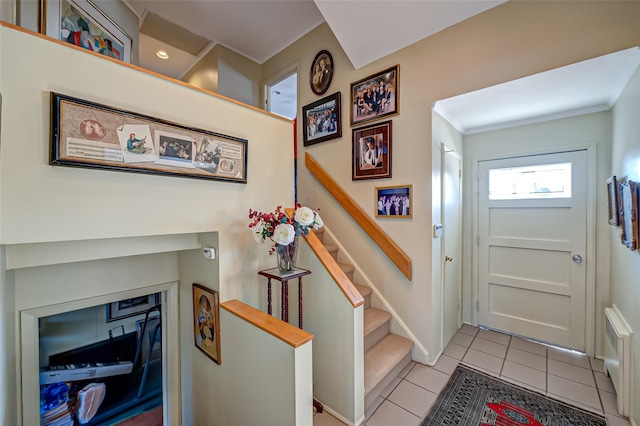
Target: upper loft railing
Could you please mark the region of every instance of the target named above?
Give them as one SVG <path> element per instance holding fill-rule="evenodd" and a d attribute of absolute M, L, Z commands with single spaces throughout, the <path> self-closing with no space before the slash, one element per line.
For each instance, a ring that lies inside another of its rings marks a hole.
<path fill-rule="evenodd" d="M 336 200 L 388 257 L 406 277 L 410 280 L 412 279 L 412 271 L 411 260 L 390 238 L 355 202 L 326 172 L 308 153 L 305 153 L 305 165 L 318 181 Z"/>

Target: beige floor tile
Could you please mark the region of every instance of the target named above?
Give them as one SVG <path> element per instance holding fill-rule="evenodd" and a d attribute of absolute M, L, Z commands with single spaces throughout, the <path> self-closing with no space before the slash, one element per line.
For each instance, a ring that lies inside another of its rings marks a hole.
<path fill-rule="evenodd" d="M 468 348 L 471 344 L 474 338 L 474 335 L 463 333 L 465 332 L 459 331 L 452 337 L 451 343 L 455 343 L 457 344 Z"/>
<path fill-rule="evenodd" d="M 411 361 L 398 375 L 399 377 L 404 378 L 411 370 L 416 364 L 416 362 L 415 361 Z"/>
<path fill-rule="evenodd" d="M 604 373 L 604 360 L 600 359 L 593 358 L 589 358 L 590 364 L 591 362 L 591 367 L 594 372 Z"/>
<path fill-rule="evenodd" d="M 506 356 L 506 359 L 521 365 L 536 369 L 541 371 L 546 372 L 547 368 L 547 358 L 543 356 L 537 355 L 533 353 L 518 349 L 510 346 Z"/>
<path fill-rule="evenodd" d="M 511 378 L 541 391 L 546 391 L 546 373 L 542 371 L 522 365 L 506 360 L 502 369 L 501 377 L 503 376 Z"/>
<path fill-rule="evenodd" d="M 483 339 L 502 344 L 503 345 L 508 345 L 512 336 L 506 334 L 500 333 L 493 331 L 480 329 L 476 337 L 479 337 Z"/>
<path fill-rule="evenodd" d="M 592 371 L 570 364 L 565 363 L 554 359 L 548 359 L 548 373 L 571 380 L 589 386 L 595 387 L 595 382 Z"/>
<path fill-rule="evenodd" d="M 438 394 L 449 380 L 450 376 L 433 368 L 425 366 L 418 363 L 404 379 L 408 381 L 432 392 Z"/>
<path fill-rule="evenodd" d="M 433 404 L 436 399 L 437 395 L 410 382 L 403 380 L 391 394 L 388 398 L 388 400 L 409 411 L 420 418 L 424 417 Z"/>
<path fill-rule="evenodd" d="M 552 347 L 548 347 L 548 354 L 549 358 L 561 361 L 570 364 L 582 367 L 590 370 L 591 368 L 588 357 L 586 355 L 580 354 L 574 352 Z"/>
<path fill-rule="evenodd" d="M 603 415 L 602 410 L 588 405 L 583 404 L 561 395 L 557 395 L 552 393 L 547 393 L 548 397 L 562 401 L 570 405 L 599 415 Z"/>
<path fill-rule="evenodd" d="M 313 426 L 342 426 L 346 425 L 325 411 L 321 413 L 316 414 L 313 418 Z"/>
<path fill-rule="evenodd" d="M 593 408 L 601 412 L 602 408 L 596 388 L 592 387 L 570 380 L 552 374 L 548 374 L 547 379 L 547 387 L 548 393 L 560 396 Z"/>
<path fill-rule="evenodd" d="M 461 360 L 464 356 L 468 348 L 452 342 L 447 347 L 444 352 L 447 355 L 456 359 Z"/>
<path fill-rule="evenodd" d="M 372 405 L 365 411 L 365 423 L 375 412 L 385 400 L 385 399 L 380 396 L 378 396 L 374 401 Z M 313 426 L 318 426 L 314 424 Z"/>
<path fill-rule="evenodd" d="M 501 358 L 505 357 L 507 350 L 507 346 L 491 341 L 483 339 L 484 338 L 477 337 L 473 342 L 470 348 L 479 351 Z"/>
<path fill-rule="evenodd" d="M 615 393 L 615 389 L 611 380 L 610 377 L 609 377 L 602 373 L 596 372 L 594 372 L 594 376 L 596 381 L 596 384 L 599 390 L 603 390 L 609 392 Z"/>
<path fill-rule="evenodd" d="M 612 415 L 606 415 L 606 418 L 607 426 L 631 426 L 631 423 L 627 419 L 619 417 Z"/>
<path fill-rule="evenodd" d="M 541 344 L 533 342 L 517 337 L 512 337 L 510 344 L 510 347 L 521 350 L 533 353 L 537 355 L 543 356 L 547 357 L 547 347 Z"/>
<path fill-rule="evenodd" d="M 400 377 L 395 376 L 386 388 L 381 392 L 380 396 L 384 397 L 382 398 L 387 398 L 392 391 L 398 386 L 403 379 Z"/>
<path fill-rule="evenodd" d="M 421 419 L 417 416 L 387 400 L 385 400 L 366 423 L 366 426 L 388 426 L 392 425 L 397 426 L 416 426 L 420 424 Z"/>
<path fill-rule="evenodd" d="M 436 363 L 433 368 L 446 374 L 450 376 L 459 364 L 459 359 L 453 358 L 446 355 L 441 355 Z"/>
<path fill-rule="evenodd" d="M 616 394 L 604 391 L 599 391 L 599 393 L 605 414 L 612 414 L 617 416 L 621 415 L 619 414 L 617 408 L 617 399 Z"/>
<path fill-rule="evenodd" d="M 459 332 L 473 336 L 475 336 L 477 333 L 479 329 L 470 325 L 466 324 L 463 324 L 461 328 L 460 327 Z"/>
<path fill-rule="evenodd" d="M 492 355 L 482 352 L 477 351 L 473 349 L 469 349 L 467 353 L 463 359 L 463 362 L 467 363 L 473 366 L 475 366 L 494 374 L 495 375 L 499 375 L 502 367 L 503 362 L 503 358 L 496 357 Z"/>

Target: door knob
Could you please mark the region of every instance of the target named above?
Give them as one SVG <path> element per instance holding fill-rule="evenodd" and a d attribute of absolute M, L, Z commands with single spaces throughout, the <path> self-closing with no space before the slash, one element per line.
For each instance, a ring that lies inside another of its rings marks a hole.
<path fill-rule="evenodd" d="M 453 258 L 449 256 L 446 256 L 445 259 L 446 262 L 452 262 Z"/>
<path fill-rule="evenodd" d="M 583 260 L 581 256 L 576 254 L 572 256 L 572 260 L 576 263 L 582 263 L 582 259 Z"/>

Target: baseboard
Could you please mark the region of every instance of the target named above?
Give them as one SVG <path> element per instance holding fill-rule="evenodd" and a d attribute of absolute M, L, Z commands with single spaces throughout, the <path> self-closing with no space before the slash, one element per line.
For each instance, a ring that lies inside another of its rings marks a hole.
<path fill-rule="evenodd" d="M 330 237 L 334 244 L 338 246 L 340 255 L 344 256 L 354 267 L 357 272 L 363 280 L 365 285 L 367 285 L 381 302 L 387 311 L 392 315 L 393 321 L 391 325 L 391 330 L 394 334 L 398 334 L 414 342 L 414 347 L 412 350 L 412 359 L 423 364 L 427 364 L 429 359 L 429 353 L 419 341 L 404 322 L 400 318 L 395 311 L 364 273 L 330 230 L 325 225 L 324 232 Z M 394 321 L 400 328 L 400 330 L 394 329 Z M 398 333 L 394 332 L 402 331 Z"/>
<path fill-rule="evenodd" d="M 330 407 L 322 403 L 323 405 L 323 411 L 331 415 L 343 423 L 349 426 L 359 426 L 364 423 L 365 418 L 363 413 L 361 418 L 356 421 L 355 423 L 348 420 L 334 410 Z"/>

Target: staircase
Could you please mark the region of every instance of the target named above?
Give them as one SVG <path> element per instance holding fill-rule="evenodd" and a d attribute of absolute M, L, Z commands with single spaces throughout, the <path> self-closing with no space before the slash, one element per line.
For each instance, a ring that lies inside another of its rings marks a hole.
<path fill-rule="evenodd" d="M 365 300 L 364 307 L 364 367 L 365 413 L 372 405 L 376 399 L 389 384 L 411 361 L 411 351 L 414 345 L 412 341 L 390 332 L 390 322 L 393 316 L 388 312 L 371 306 L 372 289 L 367 286 L 353 283 Z M 324 229 L 314 231 L 318 238 L 350 280 L 354 282 L 354 266 L 348 263 L 341 263 L 338 259 L 338 246 L 329 241 L 325 241 Z"/>

